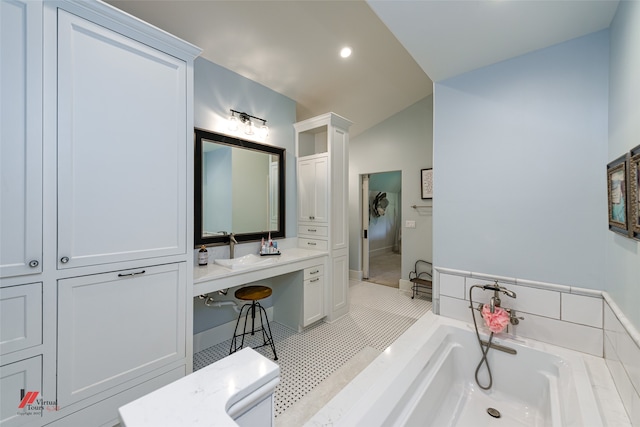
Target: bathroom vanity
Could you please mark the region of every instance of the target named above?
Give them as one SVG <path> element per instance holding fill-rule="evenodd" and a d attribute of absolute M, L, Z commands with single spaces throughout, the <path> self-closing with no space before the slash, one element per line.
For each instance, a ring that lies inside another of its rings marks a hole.
<path fill-rule="evenodd" d="M 324 297 L 325 293 L 325 275 L 328 253 L 324 251 L 312 250 L 300 248 L 282 249 L 280 256 L 265 257 L 270 261 L 265 265 L 259 265 L 236 269 L 227 268 L 211 262 L 206 266 L 195 266 L 194 271 L 194 295 L 200 295 L 225 289 L 240 286 L 258 281 L 268 281 L 273 284 L 274 320 L 294 330 L 299 330 L 325 317 Z"/>

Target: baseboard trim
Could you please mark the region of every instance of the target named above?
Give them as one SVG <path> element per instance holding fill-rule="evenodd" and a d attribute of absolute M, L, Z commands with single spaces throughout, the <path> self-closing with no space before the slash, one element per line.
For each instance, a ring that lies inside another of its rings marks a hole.
<path fill-rule="evenodd" d="M 233 335 L 237 320 L 237 319 L 215 327 L 193 335 L 193 351 L 196 353 L 210 347 L 230 339 Z M 267 316 L 270 322 L 273 321 L 273 307 L 266 308 Z M 240 322 L 244 322 L 244 315 Z"/>

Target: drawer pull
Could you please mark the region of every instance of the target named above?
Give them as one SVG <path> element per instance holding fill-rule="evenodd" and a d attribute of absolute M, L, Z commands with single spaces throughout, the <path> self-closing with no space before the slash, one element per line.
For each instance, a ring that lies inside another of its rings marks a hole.
<path fill-rule="evenodd" d="M 307 244 L 312 246 L 316 246 L 318 244 L 313 242 L 308 242 Z"/>
<path fill-rule="evenodd" d="M 314 229 L 309 229 L 306 231 L 311 232 L 315 232 L 318 230 Z"/>
<path fill-rule="evenodd" d="M 319 270 L 316 270 L 309 273 L 310 274 L 318 274 L 319 272 Z"/>
<path fill-rule="evenodd" d="M 310 221 L 311 220 L 314 220 L 316 218 L 313 216 L 309 216 Z"/>
<path fill-rule="evenodd" d="M 120 273 L 119 272 L 118 277 L 130 277 L 143 274 L 147 271 L 145 270 L 141 270 L 143 271 L 128 273 Z"/>
<path fill-rule="evenodd" d="M 320 280 L 320 278 L 313 278 L 315 279 L 311 279 L 310 282 L 316 282 Z"/>

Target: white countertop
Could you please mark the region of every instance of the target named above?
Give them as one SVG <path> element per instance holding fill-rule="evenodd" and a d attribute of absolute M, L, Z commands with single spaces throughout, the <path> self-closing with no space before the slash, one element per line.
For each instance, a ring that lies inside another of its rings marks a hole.
<path fill-rule="evenodd" d="M 327 256 L 328 252 L 299 248 L 281 249 L 281 256 L 269 256 L 274 260 L 272 264 L 262 265 L 235 270 L 224 267 L 211 262 L 205 266 L 194 266 L 194 295 L 199 295 L 243 284 L 300 270 L 324 262 L 323 258 Z"/>
<path fill-rule="evenodd" d="M 195 427 L 206 426 L 237 425 L 228 413 L 229 409 L 253 393 L 270 384 L 274 390 L 279 380 L 280 369 L 278 365 L 250 348 L 245 348 L 237 352 L 119 408 L 120 418 L 124 427 L 143 427 L 176 426 Z"/>

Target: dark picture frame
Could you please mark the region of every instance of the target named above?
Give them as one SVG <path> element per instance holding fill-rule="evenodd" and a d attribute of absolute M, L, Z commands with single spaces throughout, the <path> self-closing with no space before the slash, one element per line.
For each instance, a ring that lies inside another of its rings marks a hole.
<path fill-rule="evenodd" d="M 626 154 L 607 164 L 608 213 L 609 230 L 626 236 L 630 236 L 629 227 L 629 211 L 628 188 L 628 166 L 629 154 Z"/>
<path fill-rule="evenodd" d="M 427 199 L 433 199 L 433 168 L 427 168 L 425 169 L 421 169 L 421 198 L 426 200 Z"/>
<path fill-rule="evenodd" d="M 630 236 L 640 241 L 640 145 L 639 145 L 630 151 L 628 162 L 628 172 L 629 184 L 628 189 L 629 203 L 629 207 L 628 211 L 629 215 L 629 230 Z"/>

